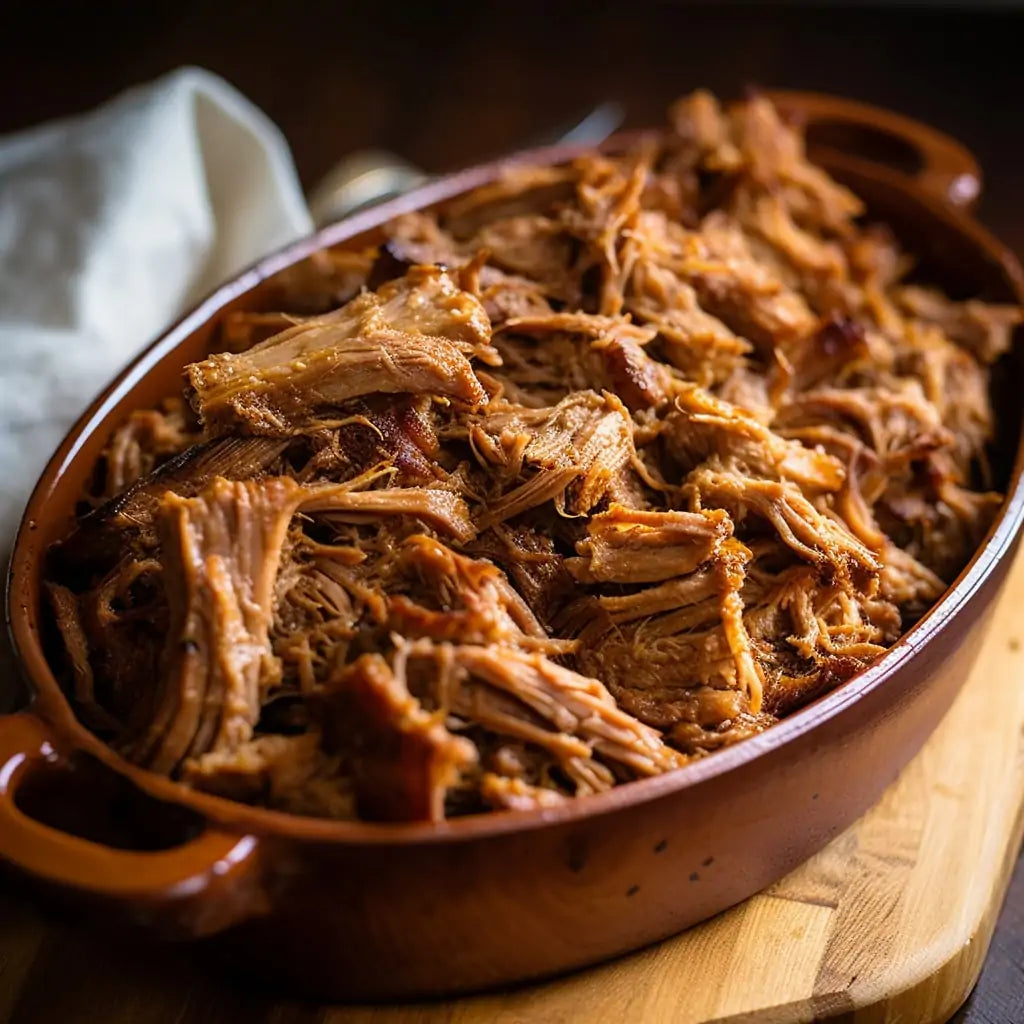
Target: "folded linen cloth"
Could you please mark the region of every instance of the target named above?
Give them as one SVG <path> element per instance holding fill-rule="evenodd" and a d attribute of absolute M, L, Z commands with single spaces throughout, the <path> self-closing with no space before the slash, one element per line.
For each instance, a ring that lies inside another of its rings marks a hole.
<path fill-rule="evenodd" d="M 185 68 L 125 93 L 91 113 L 0 139 L 0 556 L 5 564 L 24 501 L 50 452 L 97 391 L 131 357 L 213 287 L 264 254 L 312 230 L 312 224 L 285 139 L 268 118 L 222 79 L 197 68 Z"/>
<path fill-rule="evenodd" d="M 90 114 L 0 139 L 0 534 L 9 539 L 29 490 L 50 451 L 89 400 L 120 366 L 206 292 L 263 254 L 310 231 L 312 225 L 286 142 L 272 122 L 227 83 L 208 72 L 188 67 L 126 93 Z"/>

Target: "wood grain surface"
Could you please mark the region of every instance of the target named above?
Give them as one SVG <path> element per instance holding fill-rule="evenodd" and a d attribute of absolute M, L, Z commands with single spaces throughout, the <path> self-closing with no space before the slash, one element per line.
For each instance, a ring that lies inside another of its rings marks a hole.
<path fill-rule="evenodd" d="M 868 1024 L 944 1022 L 960 1006 L 978 978 L 1024 826 L 1024 629 L 1018 612 L 1024 601 L 1024 557 L 1018 559 L 963 692 L 935 735 L 873 810 L 808 863 L 760 895 L 678 937 L 603 966 L 540 985 L 448 1002 L 392 1007 L 317 1007 L 290 1003 L 203 963 L 200 951 L 104 939 L 44 921 L 9 888 L 0 891 L 0 1021 L 31 1024 L 70 1020 L 108 1024 L 187 1024 L 203 1021 L 321 1022 L 328 1024 L 512 1024 L 523 1021 L 606 1024 L 628 1021 L 682 1024 L 711 1021 L 781 1024 L 838 1017 Z"/>

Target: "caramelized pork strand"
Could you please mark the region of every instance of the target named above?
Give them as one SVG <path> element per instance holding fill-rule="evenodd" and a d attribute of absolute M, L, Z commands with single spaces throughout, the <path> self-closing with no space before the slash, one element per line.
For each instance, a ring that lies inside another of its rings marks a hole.
<path fill-rule="evenodd" d="M 488 343 L 490 332 L 486 314 L 475 298 L 459 289 L 445 270 L 423 267 L 373 293 L 365 292 L 338 311 L 305 320 L 242 353 L 220 353 L 188 368 L 194 408 L 210 433 L 240 432 L 288 436 L 330 419 L 326 411 L 363 396 L 375 394 L 428 394 L 478 407 L 487 397 L 469 362 L 469 355 L 494 363 L 498 357 Z"/>

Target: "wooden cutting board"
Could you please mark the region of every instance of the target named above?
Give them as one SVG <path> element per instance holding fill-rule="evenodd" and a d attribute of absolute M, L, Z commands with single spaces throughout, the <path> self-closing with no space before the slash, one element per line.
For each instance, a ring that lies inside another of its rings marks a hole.
<path fill-rule="evenodd" d="M 944 1022 L 968 995 L 979 974 L 1021 839 L 1024 813 L 1024 559 L 1019 557 L 963 692 L 935 735 L 873 810 L 809 862 L 765 892 L 685 934 L 609 964 L 551 982 L 498 994 L 404 1007 L 317 1007 L 283 1002 L 219 975 L 183 950 L 128 942 L 113 944 L 44 922 L 8 888 L 0 887 L 0 1022 L 42 1024 L 60 1020 L 120 1024 L 185 1024 L 192 1021 L 357 1024 L 572 1024 L 727 1022 L 734 1024 L 783 1024 L 836 1017 L 856 1022 Z"/>

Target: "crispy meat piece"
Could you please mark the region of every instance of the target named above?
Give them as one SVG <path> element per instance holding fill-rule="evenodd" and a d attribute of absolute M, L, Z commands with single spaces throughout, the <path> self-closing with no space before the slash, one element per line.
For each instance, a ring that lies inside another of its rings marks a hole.
<path fill-rule="evenodd" d="M 595 515 L 589 520 L 587 538 L 576 543 L 578 558 L 566 560 L 566 566 L 576 579 L 585 583 L 605 582 L 632 583 L 657 582 L 688 574 L 715 555 L 723 540 L 732 534 L 732 522 L 725 513 L 715 510 L 697 512 L 669 511 L 640 511 L 613 504 L 608 511 Z"/>
<path fill-rule="evenodd" d="M 390 628 L 405 636 L 430 638 L 439 641 L 482 643 L 508 642 L 554 654 L 571 651 L 571 643 L 550 639 L 529 606 L 511 585 L 501 570 L 490 561 L 465 557 L 426 535 L 416 534 L 405 539 L 399 557 L 402 571 L 415 578 L 412 593 L 395 594 L 388 601 L 388 623 Z"/>
<path fill-rule="evenodd" d="M 599 755 L 637 776 L 658 774 L 682 764 L 682 759 L 662 742 L 658 734 L 618 708 L 612 696 L 601 682 L 578 674 L 539 655 L 493 645 L 485 646 L 461 645 L 450 652 L 454 662 L 472 678 L 501 693 L 513 698 L 525 707 L 527 722 L 530 712 L 545 724 L 542 728 L 554 730 L 553 741 L 562 742 L 562 737 L 575 737 L 580 743 L 565 745 L 566 753 L 574 757 Z"/>
<path fill-rule="evenodd" d="M 701 387 L 682 387 L 675 398 L 676 410 L 664 418 L 668 452 L 687 470 L 711 457 L 723 460 L 734 460 L 759 476 L 797 483 L 808 496 L 839 490 L 845 478 L 843 466 L 836 458 L 824 452 L 784 439 L 740 408 L 715 397 Z"/>
<path fill-rule="evenodd" d="M 502 325 L 502 330 L 544 338 L 546 345 L 553 334 L 578 334 L 590 340 L 589 346 L 581 352 L 576 346 L 573 354 L 587 378 L 587 386 L 610 391 L 618 395 L 629 409 L 634 410 L 659 405 L 666 401 L 672 388 L 672 376 L 665 366 L 646 355 L 643 347 L 657 335 L 655 329 L 637 327 L 627 319 L 584 314 L 548 313 L 535 316 L 526 315 L 510 318 Z"/>
<path fill-rule="evenodd" d="M 493 363 L 499 358 L 489 344 L 490 329 L 486 314 L 476 298 L 457 288 L 449 273 L 424 266 L 372 293 L 364 293 L 336 312 L 306 320 L 241 354 L 221 353 L 188 367 L 193 406 L 210 434 L 236 431 L 286 437 L 324 421 L 327 412 L 361 396 L 383 393 L 428 394 L 457 400 L 476 407 L 487 398 L 469 363 L 468 355 Z"/>
<path fill-rule="evenodd" d="M 802 558 L 843 579 L 847 579 L 873 589 L 880 566 L 877 557 L 836 520 L 818 511 L 795 484 L 753 478 L 709 460 L 708 464 L 696 470 L 687 477 L 686 489 L 693 497 L 697 507 L 725 508 L 735 523 L 742 523 L 746 514 L 754 514 L 772 525 L 783 542 Z"/>
<path fill-rule="evenodd" d="M 479 459 L 499 465 L 511 478 L 532 470 L 528 479 L 491 502 L 485 524 L 504 521 L 550 500 L 565 514 L 586 514 L 601 501 L 615 478 L 634 456 L 632 423 L 622 402 L 609 393 L 577 392 L 552 409 L 530 410 L 521 407 L 492 413 L 470 428 L 470 438 Z"/>
<path fill-rule="evenodd" d="M 795 396 L 821 382 L 843 377 L 849 371 L 855 372 L 866 361 L 870 360 L 870 350 L 866 328 L 841 312 L 833 312 L 824 318 L 816 330 L 788 347 L 785 353 L 777 353 L 777 366 L 771 385 L 773 404 L 776 410 L 785 405 Z"/>
<path fill-rule="evenodd" d="M 363 655 L 331 681 L 323 694 L 321 711 L 328 748 L 338 750 L 352 767 L 356 807 L 361 817 L 381 821 L 441 821 L 444 816 L 445 791 L 457 782 L 460 774 L 476 764 L 477 751 L 469 740 L 451 734 L 437 716 L 426 711 L 408 691 L 404 679 L 396 675 L 380 655 Z"/>
<path fill-rule="evenodd" d="M 429 397 L 377 396 L 352 403 L 349 417 L 339 427 L 317 432 L 308 439 L 315 453 L 296 475 L 302 481 L 326 477 L 341 480 L 385 466 L 393 471 L 392 482 L 400 486 L 435 483 L 446 476 L 436 463 L 440 452 Z"/>
<path fill-rule="evenodd" d="M 471 541 L 477 532 L 469 517 L 466 504 L 459 494 L 441 487 L 429 488 L 391 488 L 357 491 L 341 490 L 329 486 L 310 490 L 302 505 L 307 513 L 322 513 L 337 521 L 362 522 L 382 516 L 401 516 L 414 517 L 452 536 L 463 543 Z"/>
<path fill-rule="evenodd" d="M 659 260 L 674 261 L 680 258 L 682 242 L 665 242 L 658 236 L 665 231 L 665 225 L 648 217 L 641 220 L 638 238 L 652 249 L 647 259 L 638 260 L 625 301 L 626 309 L 640 322 L 656 330 L 667 360 L 689 379 L 706 386 L 723 380 L 743 365 L 743 358 L 753 349 L 750 341 L 736 334 L 722 321 L 702 307 L 693 286 L 680 278 L 672 267 L 660 265 Z"/>
<path fill-rule="evenodd" d="M 627 336 L 614 336 L 595 339 L 591 349 L 601 357 L 605 373 L 602 388 L 617 394 L 630 411 L 660 406 L 668 399 L 673 388 L 672 374 L 661 364 L 648 356 L 638 341 Z"/>

